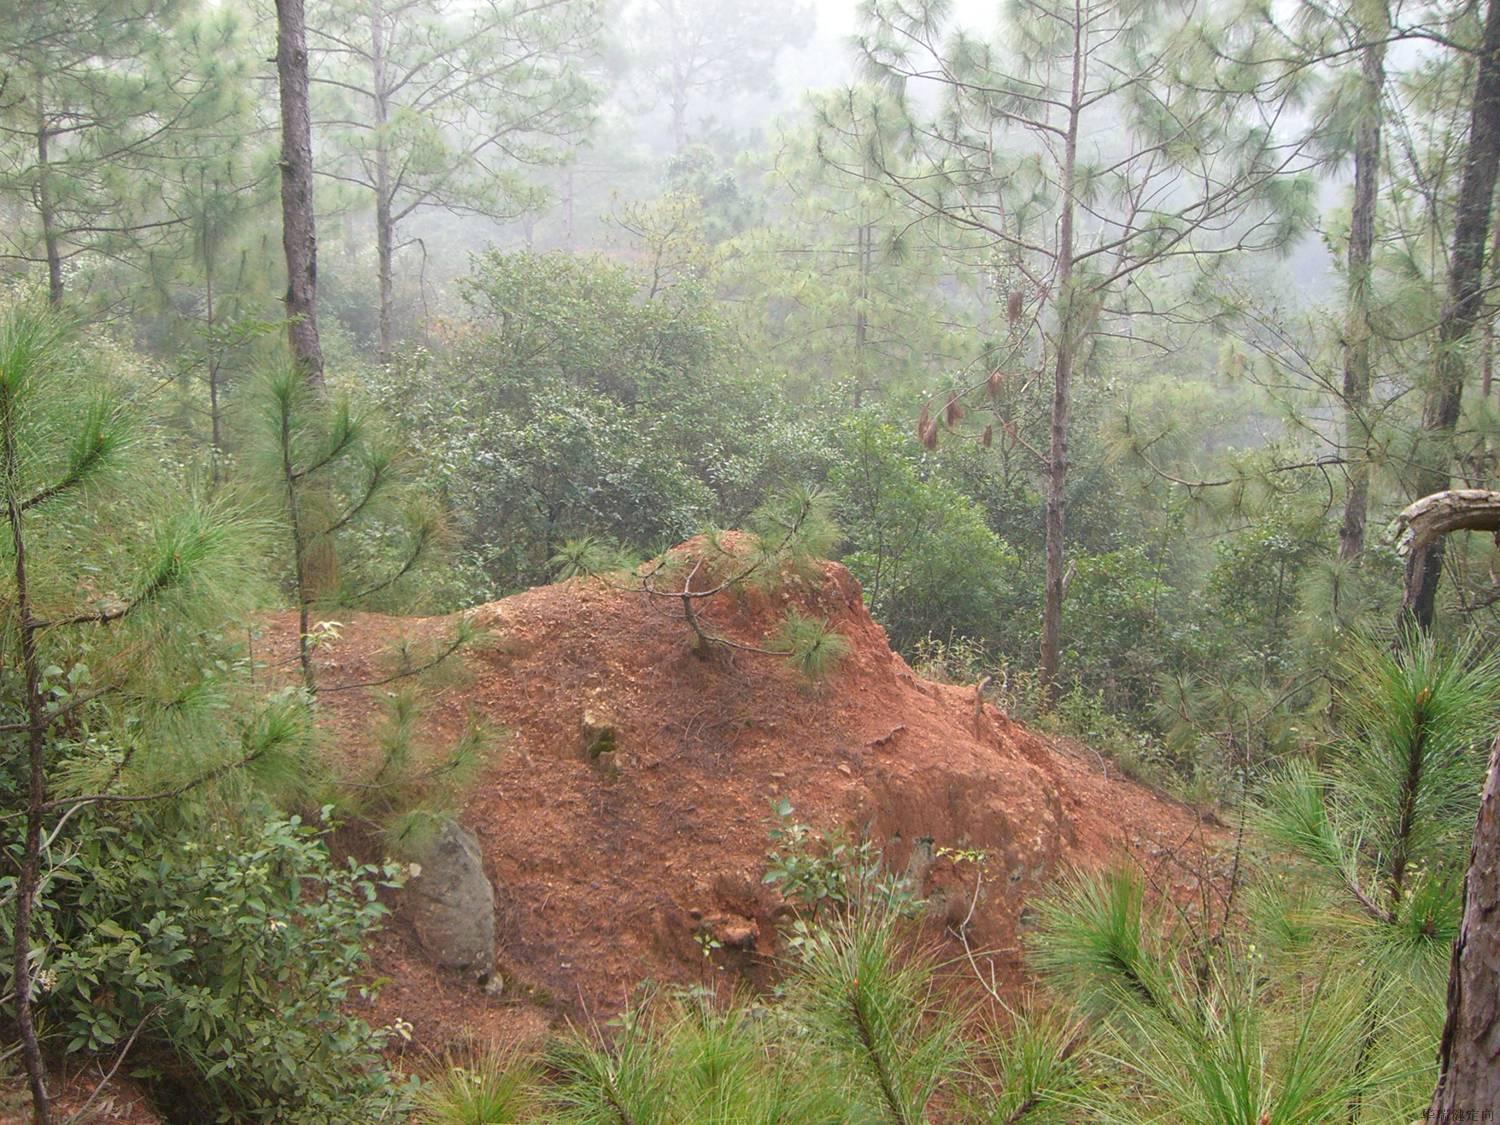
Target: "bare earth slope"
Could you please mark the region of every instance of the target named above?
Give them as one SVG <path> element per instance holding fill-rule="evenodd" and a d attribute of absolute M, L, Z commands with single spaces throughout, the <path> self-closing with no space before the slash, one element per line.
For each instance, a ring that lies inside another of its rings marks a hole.
<path fill-rule="evenodd" d="M 778 595 L 718 596 L 700 609 L 713 631 L 747 644 L 762 644 L 788 603 L 830 620 L 851 642 L 851 652 L 823 685 L 813 689 L 780 658 L 744 652 L 698 656 L 678 604 L 584 579 L 535 589 L 469 612 L 489 641 L 469 654 L 463 679 L 429 697 L 426 720 L 433 736 L 456 734 L 470 714 L 507 730 L 459 813 L 476 833 L 502 903 L 500 969 L 506 980 L 505 998 L 423 965 L 410 934 L 398 923 L 377 949 L 377 972 L 392 979 L 373 1018 L 409 1020 L 421 1044 L 438 1047 L 464 1027 L 514 1038 L 522 1012 L 597 1016 L 619 1009 L 641 979 L 699 981 L 716 972 L 761 977 L 777 952 L 778 899 L 764 886 L 770 801 L 785 796 L 799 819 L 821 827 L 846 826 L 881 843 L 890 867 L 912 871 L 954 922 L 970 914 L 975 868 L 927 856 L 941 848 L 982 849 L 988 856 L 968 933 L 972 947 L 989 951 L 1002 982 L 1017 983 L 1025 901 L 1048 877 L 1070 866 L 1098 866 L 1129 851 L 1154 870 L 1165 889 L 1188 882 L 1179 856 L 1198 852 L 1204 831 L 1193 811 L 1104 769 L 1102 762 L 1058 749 L 988 705 L 976 712 L 974 688 L 939 685 L 914 676 L 863 607 L 859 586 L 843 567 L 828 563 L 811 579 L 792 579 Z M 401 639 L 438 638 L 447 621 L 354 615 L 321 658 L 325 684 L 378 679 L 382 652 Z M 383 688 L 324 694 L 325 719 L 351 769 L 358 768 Z M 294 620 L 282 615 L 271 624 L 272 659 L 286 659 L 294 640 Z M 708 963 L 696 935 L 702 931 L 726 944 Z M 617 748 L 595 759 L 588 748 L 605 729 Z"/>

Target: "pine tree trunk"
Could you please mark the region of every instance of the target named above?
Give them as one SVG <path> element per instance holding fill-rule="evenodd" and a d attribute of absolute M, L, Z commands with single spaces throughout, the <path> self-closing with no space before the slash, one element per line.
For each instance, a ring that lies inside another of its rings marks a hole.
<path fill-rule="evenodd" d="M 1433 384 L 1424 403 L 1418 454 L 1417 495 L 1436 493 L 1448 487 L 1450 480 L 1451 446 L 1460 413 L 1462 391 L 1468 367 L 1463 346 L 1477 323 L 1484 301 L 1483 268 L 1497 174 L 1500 169 L 1500 0 L 1489 0 L 1471 111 L 1468 148 L 1463 170 L 1449 261 L 1446 294 L 1440 320 Z M 1402 620 L 1425 632 L 1431 626 L 1444 553 L 1444 541 L 1440 538 L 1409 556 L 1406 587 L 1409 594 L 1402 607 Z"/>
<path fill-rule="evenodd" d="M 48 271 L 48 301 L 53 308 L 61 306 L 64 295 L 64 286 L 60 242 L 56 226 L 55 204 L 50 181 L 49 152 L 50 131 L 44 109 L 39 109 L 39 118 L 36 136 L 37 167 L 36 202 L 41 223 L 44 247 Z"/>
<path fill-rule="evenodd" d="M 324 381 L 324 367 L 317 322 L 316 299 L 316 239 L 314 205 L 308 58 L 303 0 L 276 0 L 278 37 L 277 62 L 282 129 L 281 194 L 283 217 L 283 244 L 289 282 L 285 299 L 289 342 L 293 358 L 311 384 L 320 388 Z"/>
<path fill-rule="evenodd" d="M 1044 705 L 1050 708 L 1057 700 L 1060 667 L 1065 568 L 1065 519 L 1071 386 L 1080 333 L 1078 301 L 1072 291 L 1075 211 L 1074 189 L 1084 59 L 1082 22 L 1076 19 L 1073 30 L 1074 38 L 1072 86 L 1061 176 L 1062 211 L 1059 218 L 1056 273 L 1054 281 L 1059 310 L 1057 351 L 1055 360 L 1045 501 L 1045 576 L 1039 675 Z"/>
<path fill-rule="evenodd" d="M 1493 393 L 1494 371 L 1495 319 L 1500 312 L 1500 306 L 1495 296 L 1500 283 L 1500 224 L 1491 223 L 1491 240 L 1488 261 L 1489 282 L 1487 290 L 1487 299 L 1481 314 L 1482 349 L 1481 370 L 1481 386 L 1482 398 L 1487 402 Z"/>
<path fill-rule="evenodd" d="M 1353 459 L 1340 534 L 1340 558 L 1347 560 L 1358 558 L 1364 550 L 1369 490 L 1369 435 L 1367 419 L 1371 380 L 1370 275 L 1374 241 L 1377 192 L 1380 174 L 1381 122 L 1387 11 L 1381 3 L 1379 26 L 1364 29 L 1369 40 L 1361 52 L 1361 117 L 1356 130 L 1354 199 L 1347 257 L 1347 299 L 1343 378 L 1344 440 L 1346 455 Z"/>
<path fill-rule="evenodd" d="M 1427 1120 L 1444 1122 L 1481 1119 L 1486 1112 L 1500 1112 L 1500 740 L 1497 736 L 1492 746 L 1464 891 L 1464 910 L 1460 931 L 1453 948 L 1448 991 L 1448 1010 L 1439 1051 L 1440 1075 Z"/>
<path fill-rule="evenodd" d="M 378 148 L 377 153 L 377 198 L 376 209 L 379 309 L 378 359 L 383 364 L 389 362 L 394 347 L 393 326 L 393 223 L 388 187 L 388 153 Z"/>
<path fill-rule="evenodd" d="M 389 106 L 386 73 L 384 18 L 382 7 L 378 0 L 371 7 L 371 56 L 375 127 L 375 214 L 377 230 L 378 283 L 379 291 L 379 359 L 382 364 L 389 362 L 393 347 L 392 310 L 394 234 L 388 139 L 386 133 L 389 116 Z"/>
<path fill-rule="evenodd" d="M 223 355 L 216 328 L 214 251 L 211 231 L 206 223 L 203 235 L 205 322 L 209 349 L 207 370 L 211 439 L 211 482 L 216 487 L 222 483 L 224 466 L 223 425 L 221 395 Z"/>
<path fill-rule="evenodd" d="M 856 410 L 861 407 L 868 374 L 868 322 L 869 282 L 872 264 L 874 229 L 872 224 L 862 224 L 858 229 L 857 266 L 858 270 L 857 307 L 855 327 L 855 382 L 853 394 L 853 405 Z"/>
<path fill-rule="evenodd" d="M 321 393 L 325 380 L 316 309 L 317 256 L 311 139 L 309 68 L 303 0 L 276 0 L 278 27 L 277 61 L 282 121 L 282 173 L 283 243 L 288 275 L 286 302 L 289 342 L 294 362 L 309 385 Z M 308 604 L 338 586 L 338 562 L 332 536 L 319 536 L 306 547 L 306 558 L 298 560 L 297 580 L 305 674 Z M 312 489 L 306 505 L 315 508 L 324 491 Z"/>
<path fill-rule="evenodd" d="M 1073 343 L 1065 338 L 1059 343 L 1054 371 L 1045 507 L 1045 582 L 1039 675 L 1046 705 L 1050 708 L 1057 700 L 1061 649 L 1065 567 L 1065 517 L 1068 458 L 1068 431 L 1074 351 Z M 1066 337 L 1071 329 L 1065 314 L 1061 332 Z"/>

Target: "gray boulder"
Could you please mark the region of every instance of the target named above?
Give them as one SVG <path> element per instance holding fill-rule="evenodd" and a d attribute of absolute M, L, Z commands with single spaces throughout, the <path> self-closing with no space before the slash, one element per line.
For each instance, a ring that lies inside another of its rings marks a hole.
<path fill-rule="evenodd" d="M 479 843 L 473 833 L 450 818 L 414 851 L 413 858 L 419 872 L 404 885 L 403 904 L 426 954 L 440 967 L 468 970 L 480 975 L 489 973 L 494 966 L 496 930 L 494 889 L 485 875 Z"/>

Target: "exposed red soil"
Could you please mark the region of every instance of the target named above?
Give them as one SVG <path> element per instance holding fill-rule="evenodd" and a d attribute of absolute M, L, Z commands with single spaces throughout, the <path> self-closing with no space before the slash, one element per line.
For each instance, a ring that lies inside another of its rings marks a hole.
<path fill-rule="evenodd" d="M 784 796 L 807 824 L 847 828 L 880 844 L 891 869 L 912 871 L 950 924 L 969 916 L 975 881 L 973 864 L 924 859 L 924 847 L 983 850 L 983 880 L 967 931 L 971 945 L 991 957 L 1003 986 L 1018 985 L 1026 900 L 1062 869 L 1105 865 L 1130 852 L 1148 865 L 1165 893 L 1189 896 L 1208 830 L 1192 810 L 1107 770 L 1097 757 L 1053 745 L 987 704 L 976 710 L 975 689 L 923 681 L 901 660 L 864 607 L 858 584 L 843 567 L 827 563 L 809 578 L 791 577 L 777 594 L 720 595 L 698 605 L 709 630 L 747 645 L 761 645 L 789 605 L 826 619 L 850 641 L 850 653 L 816 689 L 780 658 L 741 651 L 699 655 L 679 603 L 585 579 L 539 588 L 469 611 L 485 640 L 466 654 L 464 675 L 425 693 L 424 736 L 435 744 L 456 737 L 471 716 L 505 728 L 457 815 L 477 834 L 503 908 L 499 965 L 507 986 L 498 998 L 463 976 L 429 968 L 400 918 L 375 948 L 375 974 L 392 979 L 369 1017 L 374 1023 L 409 1020 L 415 1046 L 438 1052 L 466 1037 L 535 1041 L 557 1016 L 601 1020 L 624 1005 L 639 981 L 764 980 L 776 956 L 781 902 L 764 884 L 770 802 Z M 395 644 L 438 645 L 452 621 L 347 614 L 339 639 L 319 650 L 320 682 L 328 686 L 380 679 Z M 344 769 L 359 777 L 386 687 L 322 694 L 323 720 Z M 294 651 L 296 618 L 282 614 L 268 623 L 269 660 L 285 663 Z M 615 752 L 591 761 L 586 728 L 613 730 Z M 726 946 L 707 959 L 696 935 L 706 930 Z"/>
<path fill-rule="evenodd" d="M 111 1059 L 91 1059 L 82 1064 L 70 1058 L 66 1065 L 50 1074 L 51 1109 L 55 1120 L 65 1121 L 84 1110 L 84 1115 L 79 1119 L 87 1125 L 157 1125 L 162 1120 L 143 1091 L 128 1078 L 117 1074 L 105 1079 Z M 0 1085 L 0 1125 L 28 1125 L 33 1120 L 27 1088 L 23 1078 L 15 1077 Z"/>

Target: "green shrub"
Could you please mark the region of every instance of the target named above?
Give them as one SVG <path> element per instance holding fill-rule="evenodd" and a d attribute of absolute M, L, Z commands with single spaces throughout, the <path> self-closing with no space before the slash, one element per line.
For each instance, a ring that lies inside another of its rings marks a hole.
<path fill-rule="evenodd" d="M 344 1012 L 357 995 L 369 937 L 387 911 L 377 899 L 378 888 L 396 885 L 397 868 L 334 864 L 321 832 L 293 817 L 268 819 L 213 844 L 186 830 L 167 831 L 143 816 L 117 824 L 98 822 L 79 838 L 77 852 L 52 886 L 66 928 L 50 935 L 41 978 L 48 988 L 45 1011 L 60 1044 L 69 1052 L 118 1050 L 134 1035 L 130 1069 L 205 1121 L 377 1121 L 395 1114 L 407 1094 L 382 1067 L 378 1052 L 388 1034 Z"/>
<path fill-rule="evenodd" d="M 982 508 L 934 474 L 934 466 L 906 434 L 868 414 L 847 421 L 838 431 L 839 459 L 828 476 L 846 538 L 845 564 L 863 586 L 872 615 L 886 627 L 894 647 L 906 653 L 925 636 L 980 636 L 989 645 L 1032 627 L 1031 603 L 1018 554 L 986 525 Z"/>
<path fill-rule="evenodd" d="M 806 915 L 791 943 L 797 947 L 810 931 L 807 920 L 842 914 L 872 901 L 898 914 L 912 914 L 920 904 L 916 891 L 905 881 L 886 870 L 880 848 L 871 840 L 854 841 L 844 829 L 818 830 L 796 819 L 792 803 L 784 797 L 771 801 L 772 822 L 768 834 L 770 845 L 763 883 L 774 888 L 787 902 Z"/>

